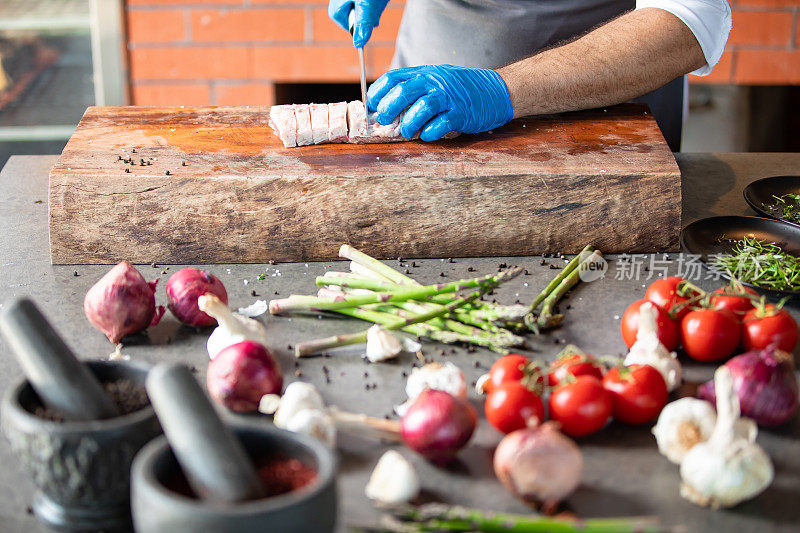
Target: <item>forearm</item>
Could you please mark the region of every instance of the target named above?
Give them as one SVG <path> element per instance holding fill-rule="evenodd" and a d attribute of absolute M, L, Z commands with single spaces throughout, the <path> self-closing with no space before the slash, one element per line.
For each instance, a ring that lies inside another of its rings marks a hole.
<path fill-rule="evenodd" d="M 545 51 L 497 70 L 509 89 L 515 117 L 560 112 L 611 105 L 629 100 L 653 90 L 677 77 L 701 67 L 706 62 L 701 48 L 691 31 L 680 19 L 662 9 L 648 8 L 630 12 L 565 45 Z"/>

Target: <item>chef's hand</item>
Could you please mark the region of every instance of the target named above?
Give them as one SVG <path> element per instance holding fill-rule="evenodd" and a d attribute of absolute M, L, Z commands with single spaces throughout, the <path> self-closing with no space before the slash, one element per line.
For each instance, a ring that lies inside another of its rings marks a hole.
<path fill-rule="evenodd" d="M 452 131 L 467 133 L 483 132 L 503 125 L 513 118 L 513 110 L 508 89 L 504 81 L 497 72 L 487 69 L 479 69 L 447 65 L 433 65 L 398 69 L 387 72 L 370 86 L 367 97 L 369 110 L 377 112 L 377 121 L 385 125 L 390 123 L 403 111 L 408 108 L 401 122 L 401 135 L 410 139 L 420 130 L 420 138 L 425 141 L 435 141 Z"/>
<path fill-rule="evenodd" d="M 379 19 L 389 0 L 330 0 L 328 8 L 329 17 L 341 27 L 349 32 L 348 21 L 350 11 L 355 7 L 355 23 L 353 37 L 354 47 L 361 48 L 367 43 L 371 36 L 374 27 L 378 27 Z"/>

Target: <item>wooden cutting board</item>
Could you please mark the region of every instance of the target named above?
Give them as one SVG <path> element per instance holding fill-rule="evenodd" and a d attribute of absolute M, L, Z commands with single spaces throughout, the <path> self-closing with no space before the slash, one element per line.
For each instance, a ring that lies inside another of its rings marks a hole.
<path fill-rule="evenodd" d="M 598 110 L 516 120 L 496 131 L 432 143 L 414 142 L 373 145 L 326 145 L 285 149 L 268 126 L 268 107 L 207 108 L 89 107 L 50 174 L 49 206 L 51 258 L 54 264 L 112 263 L 125 259 L 136 263 L 198 263 L 321 260 L 335 258 L 340 244 L 349 243 L 379 257 L 443 257 L 509 255 L 578 251 L 589 242 L 605 252 L 648 252 L 676 250 L 680 221 L 680 171 L 651 114 L 644 105 L 629 104 Z"/>

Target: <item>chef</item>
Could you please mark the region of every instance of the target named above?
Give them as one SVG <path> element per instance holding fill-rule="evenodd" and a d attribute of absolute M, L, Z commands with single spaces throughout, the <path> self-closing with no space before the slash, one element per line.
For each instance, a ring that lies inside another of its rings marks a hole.
<path fill-rule="evenodd" d="M 419 132 L 422 140 L 434 141 L 451 131 L 474 133 L 494 129 L 517 117 L 599 107 L 636 99 L 648 103 L 673 151 L 679 148 L 686 73 L 708 75 L 721 57 L 731 26 L 731 11 L 727 0 L 462 0 L 407 0 L 397 39 L 392 68 L 373 83 L 368 92 L 367 105 L 381 124 L 388 124 L 407 107 L 400 132 L 409 139 Z M 355 8 L 354 47 L 364 47 L 389 0 L 329 0 L 329 15 L 337 24 L 346 29 L 350 10 Z"/>

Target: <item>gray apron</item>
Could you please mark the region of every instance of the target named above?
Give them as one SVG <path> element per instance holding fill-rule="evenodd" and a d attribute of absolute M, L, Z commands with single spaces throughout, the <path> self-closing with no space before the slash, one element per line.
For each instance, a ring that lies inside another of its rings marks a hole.
<path fill-rule="evenodd" d="M 497 68 L 524 58 L 540 50 L 581 34 L 633 8 L 635 0 L 407 0 L 397 39 L 396 49 L 392 64 L 393 68 L 430 64 L 449 64 L 485 68 Z M 682 121 L 683 93 L 683 76 L 636 100 L 648 103 L 666 139 L 673 151 L 679 151 Z"/>

